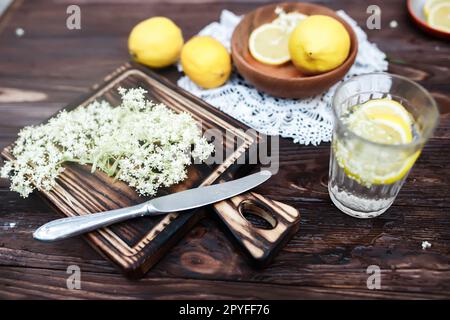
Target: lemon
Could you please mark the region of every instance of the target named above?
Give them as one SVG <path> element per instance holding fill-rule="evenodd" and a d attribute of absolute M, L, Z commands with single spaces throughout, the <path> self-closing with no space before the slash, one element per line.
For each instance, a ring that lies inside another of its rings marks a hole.
<path fill-rule="evenodd" d="M 363 137 L 374 142 L 388 144 L 403 144 L 410 143 L 413 138 L 411 129 L 413 124 L 412 117 L 401 104 L 394 100 L 388 99 L 373 99 L 359 106 L 356 112 L 347 120 L 351 129 L 358 134 Z"/>
<path fill-rule="evenodd" d="M 412 139 L 412 135 L 410 130 L 406 130 L 407 128 L 399 118 L 391 115 L 384 115 L 381 117 L 377 117 L 370 119 L 362 118 L 350 124 L 349 128 L 362 137 L 373 142 L 385 144 L 396 144 L 409 143 Z"/>
<path fill-rule="evenodd" d="M 412 123 L 413 119 L 411 115 L 403 106 L 403 105 L 396 101 L 386 98 L 380 99 L 373 99 L 366 102 L 359 107 L 358 111 L 367 115 L 374 117 L 378 115 L 380 116 L 387 115 L 392 115 L 400 117 L 404 123 L 406 123 L 409 127 Z"/>
<path fill-rule="evenodd" d="M 446 1 L 448 2 L 439 3 L 432 6 L 429 11 L 427 20 L 429 25 L 433 27 L 441 30 L 446 32 L 450 32 L 450 1 Z"/>
<path fill-rule="evenodd" d="M 409 171 L 420 154 L 420 150 L 412 154 L 407 150 L 393 150 L 386 148 L 380 148 L 348 139 L 348 141 L 337 141 L 334 146 L 338 162 L 344 169 L 347 175 L 367 186 L 374 184 L 391 184 L 403 178 Z M 398 145 L 411 143 L 413 139 L 413 131 L 414 120 L 408 111 L 398 102 L 388 99 L 373 99 L 359 106 L 354 111 L 344 122 L 354 133 L 372 142 L 389 145 Z"/>
<path fill-rule="evenodd" d="M 132 30 L 128 39 L 128 44 L 130 55 L 138 62 L 153 68 L 160 68 L 168 66 L 176 62 L 178 59 L 184 42 L 181 30 L 170 19 L 163 17 L 154 17 L 143 21 L 136 25 Z"/>
<path fill-rule="evenodd" d="M 227 50 L 220 42 L 209 36 L 196 36 L 189 40 L 184 46 L 181 53 L 181 64 L 186 75 L 195 83 L 201 87 L 209 89 L 221 86 L 228 80 L 232 69 L 230 56 Z"/>
<path fill-rule="evenodd" d="M 392 184 L 402 179 L 410 170 L 419 156 L 421 152 L 420 150 L 403 160 L 404 161 L 388 162 L 383 165 L 364 164 L 362 166 L 355 161 L 347 163 L 344 160 L 339 164 L 344 167 L 344 170 L 347 175 L 362 184 L 368 187 L 372 185 Z"/>
<path fill-rule="evenodd" d="M 433 6 L 437 4 L 442 3 L 449 2 L 449 0 L 426 0 L 426 1 L 423 7 L 423 12 L 425 17 L 428 18 L 429 14 L 430 11 Z"/>
<path fill-rule="evenodd" d="M 289 41 L 289 50 L 291 58 L 295 66 L 304 73 L 312 75 L 322 73 L 334 69 L 343 63 L 346 59 L 350 50 L 350 37 L 344 26 L 337 20 L 328 16 L 320 15 L 312 15 L 300 22 L 291 34 Z"/>
<path fill-rule="evenodd" d="M 289 34 L 283 26 L 273 23 L 267 23 L 253 30 L 249 38 L 249 49 L 252 56 L 259 62 L 271 65 L 280 65 L 289 61 L 290 57 L 288 48 Z"/>

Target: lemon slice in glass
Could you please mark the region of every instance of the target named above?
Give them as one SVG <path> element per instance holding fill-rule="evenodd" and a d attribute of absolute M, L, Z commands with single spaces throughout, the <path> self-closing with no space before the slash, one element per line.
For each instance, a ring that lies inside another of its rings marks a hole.
<path fill-rule="evenodd" d="M 420 153 L 420 150 L 412 154 L 406 150 L 397 150 L 388 148 L 378 147 L 368 145 L 353 141 L 355 142 L 339 143 L 336 144 L 336 154 L 339 163 L 344 169 L 347 175 L 368 186 L 375 184 L 391 184 L 403 178 L 413 165 Z M 399 103 L 393 100 L 387 99 L 373 99 L 357 107 L 353 113 L 344 121 L 348 128 L 359 136 L 376 143 L 390 145 L 398 145 L 411 143 L 413 140 L 413 118 L 405 108 Z"/>
<path fill-rule="evenodd" d="M 405 144 L 412 141 L 412 127 L 413 121 L 412 117 L 406 109 L 398 102 L 390 99 L 373 99 L 359 106 L 357 109 L 347 120 L 348 125 L 354 132 L 370 141 L 387 144 Z"/>
<path fill-rule="evenodd" d="M 283 27 L 275 24 L 268 23 L 259 27 L 252 32 L 249 38 L 249 49 L 251 54 L 257 61 L 271 65 L 280 65 L 289 61 L 290 57 L 288 48 L 289 34 Z"/>
<path fill-rule="evenodd" d="M 412 134 L 402 119 L 391 115 L 381 115 L 383 116 L 378 116 L 371 119 L 360 117 L 362 118 L 349 125 L 349 128 L 360 136 L 365 138 L 373 142 L 385 144 L 403 144 L 411 142 L 412 138 Z"/>
<path fill-rule="evenodd" d="M 442 30 L 446 32 L 450 32 L 450 1 L 446 1 L 448 2 L 439 3 L 431 7 L 427 18 L 428 24 L 433 27 L 437 29 Z"/>

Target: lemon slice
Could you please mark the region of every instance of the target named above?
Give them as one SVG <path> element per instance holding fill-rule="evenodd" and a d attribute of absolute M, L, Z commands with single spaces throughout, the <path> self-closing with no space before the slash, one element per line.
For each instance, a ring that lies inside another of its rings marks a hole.
<path fill-rule="evenodd" d="M 429 25 L 435 28 L 446 32 L 450 32 L 450 2 L 448 1 L 446 2 L 437 4 L 431 7 L 428 16 L 427 20 Z"/>
<path fill-rule="evenodd" d="M 423 12 L 426 18 L 428 18 L 429 14 L 429 13 L 431 10 L 431 8 L 437 4 L 443 3 L 447 2 L 448 4 L 449 0 L 427 0 L 424 5 L 423 8 Z"/>
<path fill-rule="evenodd" d="M 348 141 L 337 141 L 334 147 L 339 165 L 344 168 L 347 175 L 367 186 L 374 184 L 391 184 L 403 178 L 408 172 L 415 162 L 421 151 L 412 154 L 406 150 L 385 149 L 348 139 Z M 409 144 L 413 139 L 413 118 L 401 104 L 393 100 L 387 99 L 375 99 L 358 106 L 354 111 L 344 122 L 356 134 L 370 141 L 383 144 L 392 145 Z"/>
<path fill-rule="evenodd" d="M 252 32 L 249 38 L 249 49 L 252 56 L 260 62 L 271 65 L 280 65 L 289 61 L 290 57 L 288 47 L 289 35 L 284 28 L 278 25 L 269 23 L 270 24 L 265 24 L 259 27 Z"/>
<path fill-rule="evenodd" d="M 390 115 L 383 115 L 372 119 L 362 119 L 353 123 L 349 126 L 351 130 L 370 141 L 383 144 L 403 144 L 411 142 L 412 138 L 412 133 L 400 118 Z"/>
<path fill-rule="evenodd" d="M 405 144 L 412 141 L 412 130 L 413 121 L 412 117 L 406 109 L 398 102 L 390 99 L 373 99 L 359 106 L 357 110 L 351 116 L 347 121 L 351 129 L 368 140 L 379 143 L 392 144 Z"/>
<path fill-rule="evenodd" d="M 420 150 L 415 153 L 409 157 L 405 159 L 403 163 L 399 165 L 398 163 L 392 164 L 388 164 L 384 166 L 380 166 L 368 174 L 366 169 L 362 169 L 367 172 L 358 173 L 358 171 L 354 170 L 355 167 L 348 164 L 344 161 L 338 163 L 345 168 L 344 169 L 345 173 L 350 177 L 362 184 L 368 187 L 372 185 L 392 184 L 402 179 L 409 171 L 412 167 L 419 156 L 421 152 Z"/>
<path fill-rule="evenodd" d="M 403 122 L 409 126 L 413 124 L 413 119 L 409 112 L 405 109 L 403 105 L 396 101 L 386 98 L 381 99 L 373 99 L 366 102 L 359 107 L 358 111 L 362 112 L 368 116 L 373 118 L 380 117 L 387 115 L 397 116 L 401 118 Z"/>

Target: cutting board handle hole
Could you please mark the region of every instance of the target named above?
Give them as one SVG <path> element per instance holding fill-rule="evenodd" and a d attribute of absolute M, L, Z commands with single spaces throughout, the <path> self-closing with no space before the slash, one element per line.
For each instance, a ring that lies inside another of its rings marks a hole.
<path fill-rule="evenodd" d="M 270 230 L 275 228 L 277 224 L 277 221 L 273 213 L 271 208 L 270 208 L 260 201 L 258 201 L 251 199 L 253 200 L 245 200 L 240 203 L 238 209 L 243 218 L 253 225 L 255 227 L 259 229 Z"/>

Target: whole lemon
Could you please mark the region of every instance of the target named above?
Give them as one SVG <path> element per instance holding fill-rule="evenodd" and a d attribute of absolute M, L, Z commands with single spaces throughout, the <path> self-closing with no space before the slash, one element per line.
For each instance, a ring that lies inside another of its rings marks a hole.
<path fill-rule="evenodd" d="M 207 89 L 222 86 L 228 79 L 232 70 L 230 54 L 220 42 L 209 36 L 195 36 L 186 43 L 183 48 L 181 54 L 181 64 L 186 75 L 195 83 L 199 86 Z"/>
<path fill-rule="evenodd" d="M 346 59 L 349 53 L 351 44 L 349 34 L 343 25 L 335 19 L 328 16 L 320 15 L 312 15 L 300 22 L 291 34 L 289 41 L 289 50 L 292 61 L 299 70 L 306 74 L 312 75 L 322 73 L 334 69 L 343 63 Z"/>
<path fill-rule="evenodd" d="M 181 30 L 176 24 L 169 19 L 164 17 L 154 17 L 143 21 L 136 25 L 132 30 L 129 36 L 128 43 L 129 51 L 134 60 L 145 65 L 156 68 L 160 68 L 168 66 L 176 62 L 178 59 L 184 42 Z"/>

